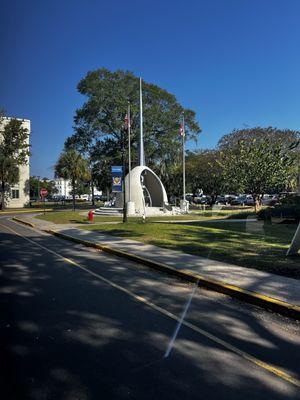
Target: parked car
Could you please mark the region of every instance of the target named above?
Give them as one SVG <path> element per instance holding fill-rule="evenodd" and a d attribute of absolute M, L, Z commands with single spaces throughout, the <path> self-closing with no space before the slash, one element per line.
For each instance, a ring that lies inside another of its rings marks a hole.
<path fill-rule="evenodd" d="M 196 204 L 200 204 L 204 205 L 205 204 L 209 204 L 211 202 L 211 198 L 210 196 L 202 195 L 203 196 L 196 197 L 196 195 L 193 199 L 193 202 Z"/>
<path fill-rule="evenodd" d="M 231 205 L 237 205 L 244 206 L 246 204 L 247 196 L 248 195 L 241 195 L 231 201 Z"/>
<path fill-rule="evenodd" d="M 235 198 L 236 200 L 238 196 L 232 194 L 228 194 L 226 195 L 225 196 L 225 197 L 227 204 L 231 204 L 233 200 L 234 202 Z"/>
<path fill-rule="evenodd" d="M 219 205 L 221 204 L 225 205 L 227 204 L 227 200 L 225 196 L 221 195 L 220 195 L 218 196 L 217 197 L 215 203 L 215 204 Z"/>
<path fill-rule="evenodd" d="M 186 200 L 187 201 L 191 204 L 193 201 L 193 194 L 186 194 L 185 198 Z"/>
<path fill-rule="evenodd" d="M 246 196 L 246 199 L 244 205 L 249 206 L 254 206 L 255 204 L 253 197 L 251 195 L 247 195 L 249 196 Z"/>
<path fill-rule="evenodd" d="M 88 201 L 89 201 L 91 197 L 92 196 L 88 194 L 84 194 L 80 196 L 80 200 L 81 199 Z"/>
<path fill-rule="evenodd" d="M 279 200 L 279 196 L 275 194 L 272 195 L 268 194 L 264 194 L 262 198 L 262 204 L 268 206 L 272 206 L 276 204 Z"/>

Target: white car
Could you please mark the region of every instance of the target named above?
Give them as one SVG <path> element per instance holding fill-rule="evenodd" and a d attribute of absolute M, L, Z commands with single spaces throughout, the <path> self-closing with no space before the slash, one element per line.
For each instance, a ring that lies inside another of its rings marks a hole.
<path fill-rule="evenodd" d="M 88 194 L 84 194 L 80 196 L 80 200 L 81 199 L 88 201 L 90 200 L 91 196 Z"/>

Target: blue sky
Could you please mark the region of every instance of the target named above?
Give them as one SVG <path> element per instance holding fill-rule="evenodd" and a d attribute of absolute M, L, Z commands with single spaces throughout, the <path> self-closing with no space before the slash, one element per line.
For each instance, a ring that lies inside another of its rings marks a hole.
<path fill-rule="evenodd" d="M 0 106 L 10 115 L 32 120 L 32 147 L 31 174 L 52 177 L 52 168 L 62 148 L 65 138 L 72 133 L 74 110 L 82 105 L 84 98 L 76 92 L 76 84 L 88 71 L 101 67 L 131 70 L 137 75 L 172 92 L 183 105 L 196 111 L 198 121 L 203 131 L 196 146 L 203 148 L 214 147 L 220 137 L 235 128 L 260 125 L 294 129 L 300 129 L 300 1 L 286 0 L 184 0 L 59 0 L 1 0 L 0 23 L 1 68 L 0 81 Z M 191 142 L 188 147 L 196 147 Z"/>

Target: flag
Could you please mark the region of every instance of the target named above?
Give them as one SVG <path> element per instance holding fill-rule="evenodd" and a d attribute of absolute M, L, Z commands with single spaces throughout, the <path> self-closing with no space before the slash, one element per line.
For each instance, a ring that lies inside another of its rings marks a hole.
<path fill-rule="evenodd" d="M 184 137 L 185 135 L 184 125 L 181 123 L 180 125 L 179 132 L 180 136 Z"/>
<path fill-rule="evenodd" d="M 124 125 L 125 129 L 129 129 L 127 128 L 131 127 L 130 122 L 128 117 L 128 113 L 127 115 L 126 113 L 124 121 Z"/>

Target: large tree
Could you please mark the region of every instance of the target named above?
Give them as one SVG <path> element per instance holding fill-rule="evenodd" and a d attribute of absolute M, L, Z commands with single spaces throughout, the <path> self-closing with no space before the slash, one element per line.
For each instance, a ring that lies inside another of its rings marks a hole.
<path fill-rule="evenodd" d="M 292 185 L 296 183 L 297 175 L 298 160 L 299 156 L 297 150 L 300 141 L 289 142 L 283 137 L 278 137 L 274 141 L 274 137 L 258 138 L 252 137 L 250 138 L 242 139 L 227 147 L 221 153 L 221 157 L 220 164 L 222 168 L 222 172 L 225 185 L 232 190 L 251 194 L 254 200 L 256 211 L 261 206 L 261 199 L 263 195 L 270 192 L 287 190 L 292 189 Z"/>
<path fill-rule="evenodd" d="M 76 186 L 80 184 L 85 181 L 90 181 L 90 174 L 87 161 L 78 152 L 73 149 L 69 150 L 64 150 L 61 154 L 55 166 L 55 175 L 60 178 L 69 179 L 71 182 L 72 189 L 73 209 L 75 212 L 75 202 Z"/>
<path fill-rule="evenodd" d="M 40 196 L 39 191 L 41 188 L 45 188 L 47 191 L 49 196 L 51 196 L 57 193 L 58 191 L 53 180 L 49 180 L 49 179 L 45 177 L 43 179 L 39 179 L 41 178 L 37 176 L 31 176 L 29 180 L 30 193 L 30 197 L 34 197 L 38 198 Z"/>
<path fill-rule="evenodd" d="M 222 136 L 218 143 L 218 148 L 223 151 L 230 149 L 232 150 L 240 141 L 249 142 L 251 143 L 254 139 L 258 142 L 263 142 L 263 144 L 266 140 L 269 142 L 277 142 L 286 147 L 296 142 L 300 139 L 300 132 L 288 129 L 280 129 L 272 127 L 257 127 L 234 130 L 230 133 Z"/>
<path fill-rule="evenodd" d="M 92 168 L 96 163 L 98 176 L 94 180 L 107 182 L 107 166 L 121 163 L 122 136 L 124 132 L 124 119 L 129 101 L 131 106 L 131 131 L 132 155 L 133 167 L 137 164 L 139 125 L 139 80 L 132 72 L 118 70 L 113 72 L 103 68 L 88 73 L 78 84 L 78 92 L 86 97 L 86 102 L 76 112 L 74 129 L 76 133 L 65 142 L 67 148 L 74 148 L 87 154 L 91 162 Z M 178 133 L 181 115 L 184 111 L 186 126 L 187 139 L 196 139 L 200 129 L 195 119 L 195 114 L 192 110 L 183 108 L 177 101 L 174 95 L 155 85 L 143 81 L 144 129 L 145 153 L 147 165 L 153 168 L 162 178 L 168 187 L 169 176 L 168 172 L 174 163 L 178 165 L 181 152 L 180 138 Z M 127 158 L 127 137 L 125 133 L 125 149 Z"/>
<path fill-rule="evenodd" d="M 218 195 L 221 194 L 224 188 L 224 182 L 222 172 L 222 166 L 219 161 L 220 157 L 220 151 L 212 149 L 204 150 L 192 152 L 188 152 L 186 160 L 186 168 L 188 188 L 195 194 L 198 189 L 202 189 L 204 193 L 210 195 L 212 199 L 212 203 L 214 203 Z"/>
<path fill-rule="evenodd" d="M 14 118 L 6 119 L 3 112 L 0 112 L 0 172 L 1 194 L 1 201 L 0 206 L 2 210 L 5 208 L 6 202 L 9 196 L 11 186 L 18 183 L 19 179 L 19 167 L 27 164 L 30 153 L 29 149 L 30 147 L 28 139 L 29 135 L 28 129 L 24 128 L 23 121 Z"/>

